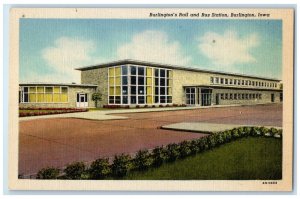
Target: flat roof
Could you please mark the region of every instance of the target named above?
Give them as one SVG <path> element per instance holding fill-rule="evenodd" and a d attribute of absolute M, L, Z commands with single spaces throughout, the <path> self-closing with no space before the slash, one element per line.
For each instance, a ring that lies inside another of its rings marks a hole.
<path fill-rule="evenodd" d="M 37 83 L 33 82 L 29 82 L 31 83 L 21 83 L 18 85 L 23 86 L 66 86 L 81 87 L 97 87 L 97 85 L 89 84 L 82 84 L 66 83 L 49 83 L 35 82 Z"/>
<path fill-rule="evenodd" d="M 194 67 L 190 67 L 174 65 L 158 63 L 150 62 L 135 60 L 127 59 L 123 59 L 125 60 L 120 60 L 111 62 L 103 63 L 95 65 L 87 66 L 83 67 L 75 68 L 75 70 L 83 71 L 95 69 L 99 68 L 103 68 L 112 66 L 130 64 L 140 65 L 158 67 L 172 69 L 185 70 L 189 71 L 202 72 L 215 74 L 228 75 L 242 77 L 252 78 L 265 80 L 280 81 L 279 79 L 266 77 L 257 76 L 242 74 L 236 73 L 232 73 L 219 71 L 207 70 Z"/>
<path fill-rule="evenodd" d="M 246 86 L 239 87 L 235 86 L 221 85 L 206 85 L 200 84 L 202 85 L 196 84 L 192 85 L 183 85 L 183 87 L 199 87 L 206 88 L 223 89 L 240 90 L 249 90 L 266 91 L 281 91 L 282 93 L 283 89 L 273 88 L 254 87 L 244 87 Z"/>

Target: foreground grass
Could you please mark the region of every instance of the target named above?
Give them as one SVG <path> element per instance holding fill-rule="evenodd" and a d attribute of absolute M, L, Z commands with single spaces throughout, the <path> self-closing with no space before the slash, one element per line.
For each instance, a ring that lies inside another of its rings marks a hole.
<path fill-rule="evenodd" d="M 171 163 L 165 164 L 158 168 L 152 168 L 144 172 L 133 172 L 126 176 L 125 179 L 136 180 L 189 180 L 193 179 L 198 180 L 266 180 L 268 179 L 273 180 L 282 178 L 282 140 L 280 139 L 257 137 L 247 137 L 223 145 L 219 147 L 188 158 Z"/>

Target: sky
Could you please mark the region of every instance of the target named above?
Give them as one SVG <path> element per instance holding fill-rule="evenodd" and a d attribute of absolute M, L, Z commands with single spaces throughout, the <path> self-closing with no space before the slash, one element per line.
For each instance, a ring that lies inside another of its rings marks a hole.
<path fill-rule="evenodd" d="M 33 82 L 80 83 L 80 72 L 73 69 L 75 68 L 124 59 L 131 59 L 177 65 L 202 69 L 261 76 L 282 79 L 282 20 L 228 20 L 166 19 L 20 19 L 20 82 L 25 83 Z"/>

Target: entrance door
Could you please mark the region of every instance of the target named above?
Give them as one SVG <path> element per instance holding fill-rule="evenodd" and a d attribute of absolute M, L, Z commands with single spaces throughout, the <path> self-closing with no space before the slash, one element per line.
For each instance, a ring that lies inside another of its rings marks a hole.
<path fill-rule="evenodd" d="M 211 104 L 212 90 L 210 89 L 201 89 L 201 106 L 211 106 Z"/>
<path fill-rule="evenodd" d="M 271 95 L 271 102 L 274 102 L 275 101 L 275 97 L 273 93 Z"/>
<path fill-rule="evenodd" d="M 76 107 L 84 108 L 82 107 L 88 107 L 88 104 L 87 93 L 77 93 L 77 96 Z"/>
<path fill-rule="evenodd" d="M 217 93 L 216 96 L 216 103 L 215 101 L 216 105 L 219 105 L 219 95 L 221 95 Z"/>

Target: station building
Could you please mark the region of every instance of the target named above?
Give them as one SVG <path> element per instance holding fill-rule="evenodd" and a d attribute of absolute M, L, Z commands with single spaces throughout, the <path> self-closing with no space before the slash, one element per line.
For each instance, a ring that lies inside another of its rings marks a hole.
<path fill-rule="evenodd" d="M 81 73 L 81 84 L 63 84 L 55 83 L 51 84 L 37 83 L 32 83 L 20 84 L 19 97 L 20 107 L 94 107 L 95 103 L 91 99 L 93 93 L 98 92 L 102 94 L 102 100 L 97 104 L 101 105 L 140 106 L 146 105 L 153 106 L 177 104 L 185 104 L 189 106 L 209 106 L 220 105 L 243 104 L 247 105 L 254 104 L 279 103 L 282 102 L 282 86 L 279 79 L 247 75 L 206 70 L 195 68 L 131 60 L 121 60 L 118 61 L 85 67 L 77 68 Z"/>

